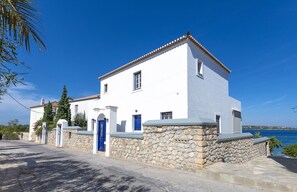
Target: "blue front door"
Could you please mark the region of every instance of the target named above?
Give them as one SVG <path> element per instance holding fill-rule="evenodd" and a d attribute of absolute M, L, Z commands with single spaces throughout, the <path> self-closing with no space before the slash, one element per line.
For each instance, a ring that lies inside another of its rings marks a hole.
<path fill-rule="evenodd" d="M 98 123 L 98 151 L 103 151 L 105 150 L 104 145 L 105 140 L 106 136 L 106 119 L 102 120 L 99 120 Z"/>
<path fill-rule="evenodd" d="M 134 130 L 139 131 L 141 131 L 141 115 L 134 115 Z"/>

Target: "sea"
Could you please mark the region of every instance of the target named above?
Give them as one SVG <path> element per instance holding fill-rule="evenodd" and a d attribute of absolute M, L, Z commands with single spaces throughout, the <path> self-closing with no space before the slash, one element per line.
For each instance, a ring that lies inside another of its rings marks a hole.
<path fill-rule="evenodd" d="M 283 146 L 282 148 L 276 148 L 272 151 L 272 155 L 275 156 L 286 156 L 282 153 L 284 145 L 285 146 L 291 145 L 297 143 L 297 130 L 257 130 L 247 129 L 243 129 L 243 131 L 244 133 L 249 132 L 253 134 L 253 136 L 256 132 L 260 132 L 260 135 L 263 137 L 269 137 L 275 136 L 281 143 L 282 141 Z"/>

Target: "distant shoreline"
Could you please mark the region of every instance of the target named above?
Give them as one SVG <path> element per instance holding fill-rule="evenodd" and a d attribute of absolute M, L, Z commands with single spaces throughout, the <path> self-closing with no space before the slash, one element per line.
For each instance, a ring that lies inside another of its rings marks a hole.
<path fill-rule="evenodd" d="M 249 130 L 297 130 L 297 128 L 290 127 L 276 126 L 254 126 L 248 125 L 244 125 L 243 124 L 242 129 Z"/>

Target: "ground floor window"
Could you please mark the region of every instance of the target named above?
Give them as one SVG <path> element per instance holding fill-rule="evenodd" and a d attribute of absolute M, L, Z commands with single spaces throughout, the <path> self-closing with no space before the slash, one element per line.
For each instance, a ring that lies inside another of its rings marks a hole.
<path fill-rule="evenodd" d="M 172 112 L 162 112 L 161 115 L 161 119 L 172 119 Z"/>
<path fill-rule="evenodd" d="M 221 124 L 221 116 L 220 115 L 216 115 L 217 131 L 218 134 L 221 133 L 221 128 L 220 130 Z"/>
<path fill-rule="evenodd" d="M 133 115 L 133 119 L 134 129 L 136 131 L 141 131 L 141 115 Z"/>

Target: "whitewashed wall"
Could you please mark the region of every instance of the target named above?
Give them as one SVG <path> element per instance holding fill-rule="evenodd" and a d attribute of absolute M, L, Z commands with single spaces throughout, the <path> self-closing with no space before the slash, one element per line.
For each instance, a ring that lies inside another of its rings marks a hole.
<path fill-rule="evenodd" d="M 198 47 L 191 41 L 188 41 L 188 108 L 188 117 L 191 118 L 200 117 L 207 118 L 215 120 L 216 115 L 221 115 L 221 133 L 233 133 L 233 123 L 232 110 L 235 109 L 241 111 L 241 106 L 240 102 L 230 97 L 229 98 L 228 83 L 228 72 L 224 69 L 206 54 Z M 197 58 L 204 62 L 203 74 L 203 78 L 196 75 L 196 68 Z"/>
<path fill-rule="evenodd" d="M 44 107 L 43 106 L 39 106 L 37 107 L 31 108 L 30 113 L 30 122 L 29 137 L 30 142 L 32 139 L 32 134 L 34 131 L 34 125 L 36 121 L 40 120 L 43 116 L 44 111 Z"/>
<path fill-rule="evenodd" d="M 86 119 L 88 116 L 88 112 L 89 104 L 95 99 L 90 99 L 92 100 L 87 100 L 75 101 L 71 101 L 70 103 L 71 115 L 71 119 L 73 122 L 76 114 L 75 111 L 75 105 L 79 106 L 78 107 L 78 112 L 76 113 L 83 113 L 81 114 L 85 113 L 86 115 Z M 96 98 L 95 100 L 97 100 Z"/>
<path fill-rule="evenodd" d="M 160 119 L 160 112 L 173 111 L 173 118 L 187 118 L 188 113 L 187 104 L 187 88 L 186 84 L 187 80 L 187 45 L 184 43 L 180 43 L 169 50 L 160 53 L 150 58 L 140 62 L 131 67 L 113 75 L 101 80 L 101 98 L 98 103 L 98 107 L 103 108 L 106 106 L 117 106 L 117 118 L 118 130 L 124 130 L 128 132 L 133 131 L 133 115 L 142 114 L 142 123 L 148 120 L 155 119 Z M 142 86 L 141 90 L 133 91 L 133 73 L 141 71 Z M 108 84 L 108 92 L 104 94 L 104 84 Z M 93 118 L 96 118 L 97 113 L 95 111 Z"/>

